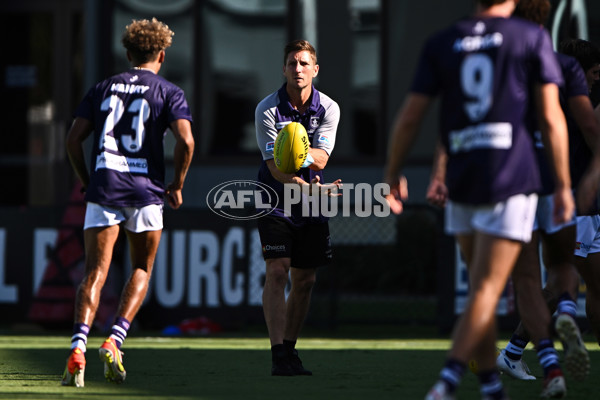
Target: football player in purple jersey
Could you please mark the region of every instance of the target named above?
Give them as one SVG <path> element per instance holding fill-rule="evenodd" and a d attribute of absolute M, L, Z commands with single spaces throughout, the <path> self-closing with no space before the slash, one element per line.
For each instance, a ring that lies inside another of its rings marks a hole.
<path fill-rule="evenodd" d="M 576 229 L 575 218 L 565 224 L 556 225 L 552 222 L 551 213 L 553 181 L 541 141 L 537 140 L 536 148 L 543 179 L 543 188 L 540 195 L 532 239 L 530 243 L 525 244 L 512 274 L 522 321 L 497 359 L 497 364 L 500 371 L 516 379 L 535 380 L 522 360 L 522 354 L 529 340 L 536 344 L 540 338 L 549 338 L 550 330 L 551 312 L 557 311 L 558 315 L 554 323 L 556 332 L 563 343 L 565 367 L 572 377 L 579 380 L 585 378 L 589 370 L 589 357 L 576 322 L 576 303 L 579 275 L 574 267 L 575 259 L 574 253 Z M 593 148 L 600 136 L 600 123 L 595 117 L 584 72 L 577 59 L 558 52 L 557 56 L 565 82 L 560 89 L 561 104 L 567 120 L 570 143 L 574 143 L 582 133 Z M 514 15 L 534 22 L 543 27 L 551 8 L 549 0 L 520 0 Z M 590 170 L 592 176 L 582 179 L 583 169 L 574 167 L 579 161 L 574 153 L 570 153 L 570 168 L 572 184 L 577 188 L 577 194 L 587 197 L 586 191 L 596 193 L 599 176 L 598 168 Z M 541 287 L 539 246 L 541 242 L 547 275 L 547 280 L 542 296 Z M 532 116 L 532 126 L 538 139 L 537 124 Z M 555 395 L 566 391 L 555 385 Z M 585 161 L 586 169 L 590 160 L 589 156 Z M 586 153 L 592 156 L 586 143 Z M 579 215 L 582 201 L 578 201 Z M 547 301 L 550 308 L 544 307 Z"/>
<path fill-rule="evenodd" d="M 266 273 L 263 294 L 263 309 L 270 340 L 272 361 L 271 374 L 275 376 L 312 375 L 302 364 L 295 346 L 309 308 L 312 289 L 316 279 L 316 268 L 329 264 L 332 257 L 328 220 L 324 215 L 304 215 L 302 204 L 298 203 L 292 206 L 287 214 L 285 210 L 286 197 L 284 186 L 298 187 L 310 185 L 324 191 L 338 188 L 341 184 L 339 179 L 329 184 L 321 184 L 324 170 L 334 147 L 340 115 L 339 105 L 328 96 L 314 87 L 313 82 L 319 71 L 316 52 L 313 46 L 307 40 L 295 40 L 284 47 L 283 71 L 286 81 L 279 89 L 266 97 L 256 106 L 255 117 L 257 143 L 262 154 L 262 161 L 258 176 L 260 182 L 269 186 L 277 193 L 281 203 L 273 204 L 273 212 L 256 220 L 266 266 Z M 292 121 L 300 122 L 306 129 L 310 141 L 309 156 L 303 167 L 295 173 L 285 174 L 276 167 L 273 154 L 273 144 L 279 131 Z M 286 301 L 285 290 L 289 276 L 291 276 L 291 288 Z"/>
<path fill-rule="evenodd" d="M 83 186 L 87 203 L 84 227 L 85 257 L 85 275 L 77 291 L 71 349 L 61 384 L 80 387 L 84 386 L 85 357 L 87 338 L 99 305 L 101 292 L 108 274 L 115 245 L 122 225 L 125 230 L 131 256 L 132 272 L 124 287 L 111 333 L 99 350 L 100 359 L 104 364 L 104 374 L 107 380 L 120 383 L 126 378 L 121 349 L 129 328 L 145 297 L 163 227 L 163 206 L 165 199 L 174 210 L 181 206 L 184 181 L 193 156 L 194 142 L 191 127 L 191 114 L 182 89 L 157 75 L 165 59 L 165 50 L 171 45 L 173 33 L 165 24 L 153 18 L 152 20 L 133 20 L 125 29 L 122 40 L 131 69 L 102 81 L 90 89 L 75 112 L 75 118 L 67 137 L 67 150 L 71 164 Z M 163 142 L 168 128 L 175 137 L 173 181 L 165 187 L 165 169 Z M 86 166 L 83 147 L 84 140 L 93 133 L 91 163 L 89 171 Z"/>
<path fill-rule="evenodd" d="M 419 126 L 435 97 L 441 95 L 440 120 L 440 140 L 448 156 L 445 181 L 448 191 L 445 219 L 446 232 L 455 235 L 469 270 L 470 294 L 464 312 L 455 325 L 452 346 L 438 380 L 427 394 L 425 399 L 453 399 L 469 360 L 474 359 L 479 367 L 480 390 L 485 399 L 506 399 L 496 366 L 496 306 L 524 242 L 530 241 L 537 202 L 537 192 L 541 187 L 539 171 L 535 157 L 533 139 L 525 123 L 529 105 L 535 98 L 544 142 L 554 169 L 555 181 L 553 216 L 555 223 L 563 223 L 573 218 L 574 204 L 569 173 L 567 127 L 559 102 L 558 87 L 562 82 L 562 75 L 551 45 L 549 34 L 531 22 L 510 18 L 518 0 L 478 0 L 474 15 L 463 19 L 432 36 L 423 49 L 411 90 L 399 112 L 392 132 L 385 174 L 386 182 L 395 186 L 399 170 L 418 132 Z M 401 202 L 401 193 L 394 187 L 388 199 L 392 210 Z M 558 361 L 558 356 L 551 343 L 546 349 L 549 363 Z M 558 367 L 551 379 L 564 379 Z"/>
<path fill-rule="evenodd" d="M 575 265 L 586 285 L 586 314 L 597 341 L 600 345 L 600 275 L 598 268 L 600 261 L 600 211 L 596 203 L 596 207 L 578 210 L 577 223 L 577 234 L 575 248 Z M 573 39 L 561 43 L 560 50 L 566 54 L 571 55 L 579 61 L 585 73 L 590 95 L 594 85 L 598 84 L 600 72 L 600 48 L 595 44 L 582 39 Z M 591 156 L 594 144 L 598 145 L 600 139 L 597 135 L 593 135 L 583 129 L 569 129 L 571 151 L 574 156 L 571 162 L 573 175 L 580 175 L 593 164 L 597 164 L 598 157 Z M 596 118 L 600 116 L 600 107 L 596 107 Z M 596 152 L 595 156 L 600 152 Z M 578 178 L 574 176 L 574 180 Z"/>

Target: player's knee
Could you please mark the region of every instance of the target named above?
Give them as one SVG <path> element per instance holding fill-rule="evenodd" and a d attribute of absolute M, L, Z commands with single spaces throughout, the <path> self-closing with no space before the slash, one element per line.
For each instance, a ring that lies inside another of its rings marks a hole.
<path fill-rule="evenodd" d="M 312 289 L 316 281 L 316 277 L 315 274 L 303 274 L 299 276 L 296 276 L 293 280 L 292 284 L 295 289 L 306 292 L 310 292 Z"/>
<path fill-rule="evenodd" d="M 274 263 L 269 263 L 266 272 L 266 279 L 271 282 L 279 286 L 285 286 L 288 281 L 288 271 L 283 263 L 273 262 Z"/>
<path fill-rule="evenodd" d="M 140 266 L 133 267 L 130 276 L 129 280 L 137 284 L 145 284 L 147 285 L 150 280 L 151 276 L 151 271 L 152 271 L 151 267 L 148 267 L 144 265 Z"/>
<path fill-rule="evenodd" d="M 150 275 L 150 274 L 152 270 L 152 265 L 149 265 L 141 263 L 136 265 L 132 268 L 133 273 L 141 273 Z"/>

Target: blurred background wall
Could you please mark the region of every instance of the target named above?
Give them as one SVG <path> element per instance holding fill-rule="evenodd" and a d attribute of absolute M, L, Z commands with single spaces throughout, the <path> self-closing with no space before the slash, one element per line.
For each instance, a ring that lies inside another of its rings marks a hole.
<path fill-rule="evenodd" d="M 77 282 L 80 250 L 64 250 L 69 239 L 78 240 L 82 208 L 76 182 L 64 150 L 64 141 L 75 107 L 92 84 L 129 67 L 120 40 L 124 26 L 134 19 L 156 17 L 169 25 L 176 35 L 161 74 L 184 89 L 193 113 L 196 151 L 184 193 L 183 218 L 164 214 L 173 232 L 165 234 L 165 246 L 189 245 L 194 232 L 212 232 L 219 248 L 214 268 L 220 273 L 228 256 L 220 246 L 236 228 L 242 229 L 244 254 L 237 253 L 239 271 L 262 268 L 260 257 L 252 253 L 257 244 L 254 226 L 211 218 L 206 203 L 207 193 L 217 184 L 234 179 L 255 179 L 260 160 L 254 133 L 254 108 L 259 101 L 282 85 L 283 46 L 291 39 L 306 38 L 316 46 L 321 70 L 315 86 L 340 103 L 342 115 L 335 149 L 325 177 L 351 183 L 376 183 L 381 180 L 389 129 L 411 81 L 419 51 L 428 34 L 471 12 L 473 1 L 341 0 L 23 0 L 16 2 L 0 2 L 0 31 L 5 39 L 4 55 L 0 59 L 0 108 L 1 118 L 0 175 L 3 181 L 0 202 L 0 310 L 10 311 L 11 320 L 35 319 L 30 312 L 32 303 L 65 304 L 59 315 L 67 315 L 72 293 L 65 289 Z M 411 193 L 404 216 L 383 218 L 334 218 L 331 222 L 332 238 L 337 251 L 336 264 L 323 271 L 315 300 L 326 304 L 313 310 L 312 319 L 329 323 L 345 319 L 374 318 L 381 321 L 414 320 L 445 326 L 455 313 L 453 300 L 461 276 L 452 241 L 441 233 L 441 212 L 426 205 L 424 195 L 429 176 L 437 123 L 435 106 L 425 123 L 405 168 Z M 593 0 L 553 0 L 553 15 L 548 24 L 556 43 L 565 37 L 581 37 L 600 44 L 600 2 Z M 212 307 L 206 299 L 183 301 L 172 286 L 161 289 L 171 295 L 165 306 L 154 298 L 147 300 L 169 310 L 184 305 L 185 312 L 208 313 Z M 165 276 L 190 278 L 171 257 L 165 260 Z M 200 273 L 202 296 L 207 296 L 213 285 L 224 285 Z M 172 141 L 167 134 L 168 170 L 172 169 Z M 365 305 L 380 310 L 379 314 L 357 311 Z M 253 294 L 244 299 L 244 306 L 256 307 Z M 228 306 L 221 293 L 214 309 Z M 407 301 L 412 312 L 406 315 L 398 312 Z M 255 276 L 260 294 L 260 272 Z M 33 314 L 48 315 L 48 308 Z M 192 287 L 182 291 L 189 297 Z"/>

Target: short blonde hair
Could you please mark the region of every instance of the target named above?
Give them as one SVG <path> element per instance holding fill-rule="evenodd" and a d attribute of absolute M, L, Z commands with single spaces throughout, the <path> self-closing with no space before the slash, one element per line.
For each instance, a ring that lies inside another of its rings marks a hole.
<path fill-rule="evenodd" d="M 127 25 L 122 37 L 122 44 L 129 52 L 134 61 L 141 63 L 155 60 L 158 56 L 159 52 L 171 46 L 174 32 L 170 30 L 168 26 L 154 18 L 151 20 L 144 19 L 138 20 L 132 20 L 131 24 Z"/>
<path fill-rule="evenodd" d="M 304 51 L 308 51 L 314 63 L 317 64 L 317 56 L 315 48 L 306 40 L 300 39 L 299 40 L 295 40 L 287 44 L 284 49 L 284 61 L 283 65 L 286 65 L 288 55 L 293 52 Z"/>

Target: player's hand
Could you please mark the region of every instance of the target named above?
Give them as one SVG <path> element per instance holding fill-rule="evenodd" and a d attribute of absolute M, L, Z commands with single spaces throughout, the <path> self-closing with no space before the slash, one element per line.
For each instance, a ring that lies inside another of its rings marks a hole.
<path fill-rule="evenodd" d="M 330 197 L 338 197 L 342 195 L 339 190 L 342 186 L 342 180 L 338 179 L 331 183 L 327 184 L 320 184 L 320 178 L 317 174 L 311 181 L 311 193 L 312 195 L 312 190 L 315 185 L 318 189 L 321 195 L 326 195 Z"/>
<path fill-rule="evenodd" d="M 181 189 L 177 189 L 172 185 L 174 184 L 169 184 L 165 192 L 165 196 L 167 201 L 171 208 L 176 209 L 180 207 L 183 202 L 182 197 L 182 191 Z"/>
<path fill-rule="evenodd" d="M 435 206 L 443 208 L 446 204 L 448 197 L 448 191 L 447 187 L 444 182 L 437 179 L 433 179 L 430 183 L 426 193 L 426 198 L 429 203 Z"/>
<path fill-rule="evenodd" d="M 554 205 L 553 216 L 554 222 L 558 224 L 562 224 L 572 220 L 575 210 L 575 205 L 572 193 L 572 191 L 568 186 L 563 188 L 556 188 L 553 196 L 554 200 Z"/>
<path fill-rule="evenodd" d="M 394 214 L 398 214 L 402 213 L 403 209 L 403 201 L 408 200 L 408 189 L 407 180 L 405 176 L 399 176 L 397 183 L 390 185 L 390 194 L 386 195 L 386 199 L 390 207 L 390 209 Z"/>

